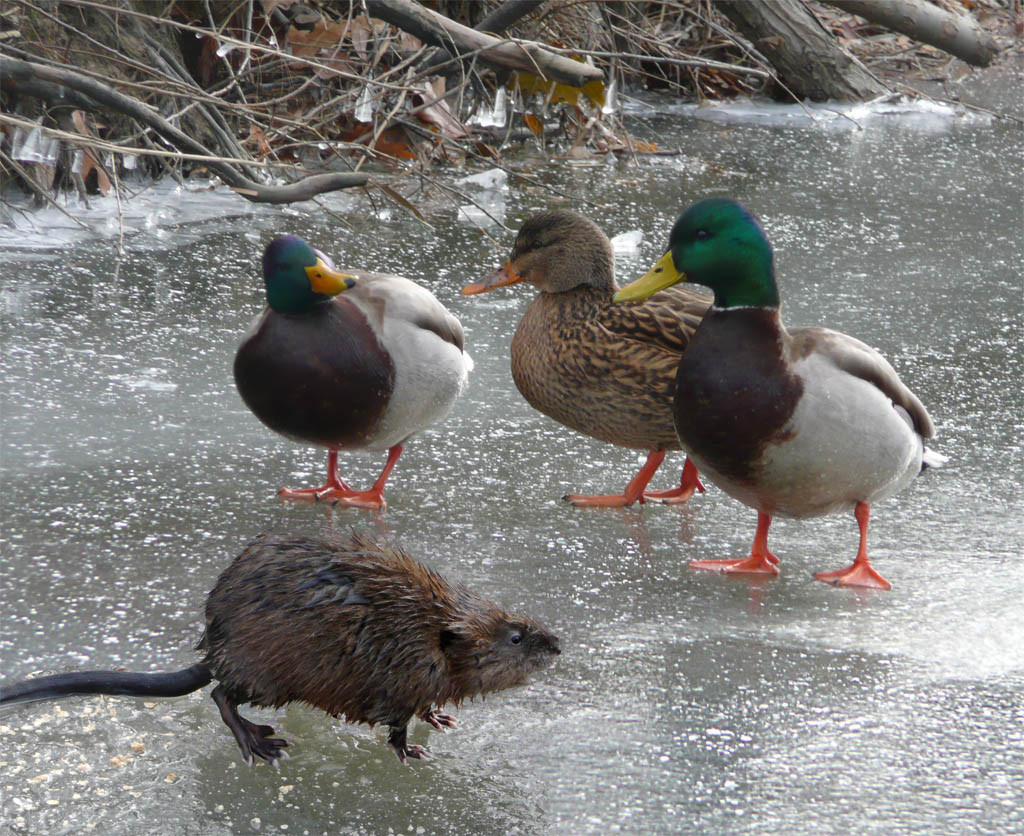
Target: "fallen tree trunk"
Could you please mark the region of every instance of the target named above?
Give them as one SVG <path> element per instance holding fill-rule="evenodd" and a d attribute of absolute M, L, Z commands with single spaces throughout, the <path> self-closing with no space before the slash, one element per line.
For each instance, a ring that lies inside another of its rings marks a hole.
<path fill-rule="evenodd" d="M 953 14 L 925 0 L 825 0 L 828 4 L 890 29 L 903 33 L 921 42 L 931 45 L 975 66 L 987 66 L 1000 51 L 999 46 L 971 16 Z"/>
<path fill-rule="evenodd" d="M 185 153 L 217 157 L 200 143 L 181 131 L 140 100 L 122 94 L 103 84 L 75 71 L 12 58 L 0 55 L 0 75 L 5 86 L 10 85 L 15 92 L 49 99 L 50 94 L 62 96 L 61 88 L 65 87 L 81 95 L 74 99 L 77 105 L 93 104 L 89 111 L 105 107 L 127 115 L 159 134 L 165 140 Z M 365 184 L 368 178 L 366 174 L 346 172 L 318 174 L 284 186 L 267 185 L 250 179 L 226 161 L 208 160 L 205 164 L 227 184 L 248 200 L 263 203 L 285 203 L 309 199 L 322 193 Z"/>
<path fill-rule="evenodd" d="M 581 87 L 589 81 L 603 78 L 603 73 L 595 67 L 555 54 L 534 43 L 504 41 L 456 22 L 422 6 L 412 0 L 365 0 L 366 10 L 371 16 L 385 21 L 417 37 L 426 44 L 442 48 L 456 56 L 475 52 L 479 60 L 496 67 L 534 73 L 574 87 Z"/>
<path fill-rule="evenodd" d="M 774 0 L 765 3 L 746 0 L 716 0 L 716 5 L 738 29 L 771 63 L 783 84 L 798 98 L 808 98 L 814 101 L 853 101 L 874 98 L 889 91 L 858 60 L 843 50 L 835 39 L 800 0 Z"/>
<path fill-rule="evenodd" d="M 546 0 L 504 0 L 506 1 L 472 28 L 477 31 L 497 35 L 502 34 L 505 30 L 531 11 L 542 4 Z M 450 60 L 454 57 L 441 47 L 434 49 L 421 64 L 422 68 L 421 73 L 425 73 Z"/>

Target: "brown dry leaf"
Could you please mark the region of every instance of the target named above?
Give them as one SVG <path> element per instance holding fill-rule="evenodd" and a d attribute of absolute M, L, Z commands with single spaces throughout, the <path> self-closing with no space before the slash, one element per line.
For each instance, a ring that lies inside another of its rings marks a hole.
<path fill-rule="evenodd" d="M 87 180 L 91 173 L 95 170 L 97 177 L 97 188 L 104 197 L 108 194 L 111 186 L 109 179 L 92 150 L 84 147 L 81 162 L 80 172 L 83 182 Z M 78 133 L 86 137 L 92 137 L 87 125 L 85 112 L 76 109 L 72 114 L 72 121 Z"/>
<path fill-rule="evenodd" d="M 204 36 L 201 41 L 201 48 L 198 63 L 202 86 L 205 88 L 210 85 L 213 75 L 214 70 L 218 61 L 217 52 L 219 45 L 217 39 L 208 36 Z"/>
<path fill-rule="evenodd" d="M 416 52 L 424 46 L 422 41 L 415 36 L 402 30 L 397 30 L 398 42 L 400 49 L 411 52 Z"/>
<path fill-rule="evenodd" d="M 349 34 L 354 49 L 362 58 L 370 58 L 372 52 L 375 39 L 385 35 L 389 25 L 384 21 L 373 17 L 368 20 L 365 16 L 354 18 L 351 22 Z"/>
<path fill-rule="evenodd" d="M 377 187 L 394 201 L 404 208 L 420 220 L 426 222 L 419 210 L 403 196 L 386 184 L 380 183 L 374 183 Z"/>
<path fill-rule="evenodd" d="M 660 150 L 658 144 L 654 142 L 634 139 L 630 138 L 629 143 L 634 151 L 638 153 L 655 153 Z"/>
<path fill-rule="evenodd" d="M 496 160 L 500 159 L 500 153 L 494 146 L 482 141 L 478 141 L 476 144 L 476 149 L 479 154 L 489 156 L 493 159 Z"/>
<path fill-rule="evenodd" d="M 544 131 L 542 121 L 532 114 L 527 113 L 522 117 L 525 123 L 531 132 L 538 137 L 542 136 Z"/>
<path fill-rule="evenodd" d="M 313 57 L 322 49 L 331 49 L 340 44 L 347 31 L 347 21 L 328 24 L 322 16 L 315 24 L 312 29 L 306 30 L 300 29 L 293 26 L 289 29 L 288 38 L 294 55 L 302 57 Z"/>
<path fill-rule="evenodd" d="M 459 120 L 451 110 L 447 102 L 439 98 L 444 92 L 443 79 L 434 86 L 428 83 L 424 84 L 412 97 L 412 102 L 415 107 L 420 107 L 425 101 L 430 103 L 420 109 L 416 113 L 417 118 L 424 122 L 435 126 L 443 136 L 451 138 L 462 138 L 470 135 L 468 128 Z"/>
<path fill-rule="evenodd" d="M 271 147 L 264 131 L 256 123 L 250 124 L 249 136 L 244 140 L 243 145 L 255 145 L 260 161 L 271 153 Z"/>
<path fill-rule="evenodd" d="M 401 159 L 420 159 L 405 130 L 400 126 L 395 126 L 384 130 L 371 147 L 385 155 Z M 368 133 L 372 133 L 372 125 L 356 123 L 350 130 L 342 134 L 341 139 L 346 142 L 355 142 Z"/>
<path fill-rule="evenodd" d="M 269 18 L 273 11 L 278 8 L 285 9 L 293 5 L 298 0 L 262 0 L 262 4 L 265 16 Z"/>

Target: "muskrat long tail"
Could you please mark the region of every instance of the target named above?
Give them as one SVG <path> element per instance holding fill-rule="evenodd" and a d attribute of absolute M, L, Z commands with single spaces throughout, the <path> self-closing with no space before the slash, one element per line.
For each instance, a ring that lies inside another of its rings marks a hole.
<path fill-rule="evenodd" d="M 0 705 L 57 698 L 75 695 L 96 694 L 161 697 L 175 697 L 190 693 L 210 683 L 212 679 L 211 672 L 205 664 L 200 663 L 180 671 L 165 673 L 139 673 L 103 670 L 73 672 L 40 677 L 0 686 Z"/>

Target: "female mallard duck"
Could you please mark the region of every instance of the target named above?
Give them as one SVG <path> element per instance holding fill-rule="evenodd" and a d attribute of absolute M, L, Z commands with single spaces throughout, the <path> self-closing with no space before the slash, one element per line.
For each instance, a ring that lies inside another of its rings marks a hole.
<path fill-rule="evenodd" d="M 711 300 L 700 293 L 679 289 L 644 304 L 617 306 L 611 303 L 616 289 L 613 252 L 608 238 L 592 221 L 572 211 L 560 210 L 533 216 L 520 228 L 509 260 L 484 281 L 466 286 L 461 293 L 472 295 L 526 280 L 540 290 L 519 323 L 511 344 L 512 374 L 519 391 L 534 408 L 568 427 L 602 441 L 649 452 L 646 463 L 621 494 L 592 496 L 570 494 L 563 499 L 577 506 L 624 506 L 651 498 L 674 504 L 687 501 L 701 486 L 694 466 L 687 460 L 679 488 L 663 491 L 644 491 L 668 450 L 680 449 L 672 423 L 671 392 L 678 359 Z"/>
<path fill-rule="evenodd" d="M 283 498 L 324 500 L 336 504 L 373 508 L 384 507 L 383 487 L 409 436 L 444 418 L 465 388 L 472 361 L 464 352 L 462 324 L 427 290 L 400 276 L 372 273 L 340 273 L 324 255 L 293 234 L 275 238 L 265 249 L 262 263 L 268 306 L 244 337 L 234 360 L 234 376 L 239 391 L 248 408 L 271 429 L 292 439 L 329 448 L 327 483 L 318 489 L 281 489 Z M 388 450 L 386 465 L 373 486 L 367 491 L 353 490 L 337 476 L 337 451 L 343 449 Z"/>
<path fill-rule="evenodd" d="M 683 280 L 706 285 L 714 291 L 714 303 L 683 353 L 676 378 L 677 392 L 687 393 L 674 404 L 675 425 L 682 445 L 703 472 L 729 494 L 758 511 L 758 525 L 751 555 L 745 559 L 696 561 L 690 566 L 721 571 L 778 574 L 777 559 L 767 548 L 767 532 L 774 514 L 803 518 L 852 507 L 860 528 L 860 546 L 853 564 L 844 570 L 816 573 L 817 579 L 836 584 L 889 589 L 889 584 L 870 565 L 865 544 L 871 503 L 899 492 L 922 470 L 922 464 L 939 464 L 944 458 L 922 447 L 935 431 L 925 408 L 881 355 L 857 339 L 823 328 L 787 328 L 781 323 L 771 247 L 760 224 L 741 206 L 729 199 L 711 199 L 695 204 L 680 216 L 672 229 L 668 250 L 645 276 L 619 291 L 615 301 L 637 301 Z"/>

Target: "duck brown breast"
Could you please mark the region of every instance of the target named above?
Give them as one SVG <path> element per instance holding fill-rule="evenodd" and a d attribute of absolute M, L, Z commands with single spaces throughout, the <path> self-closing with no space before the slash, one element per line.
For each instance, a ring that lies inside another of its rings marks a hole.
<path fill-rule="evenodd" d="M 341 295 L 305 314 L 281 314 L 268 309 L 241 345 L 235 359 L 234 372 L 237 387 L 248 408 L 270 429 L 293 439 L 329 447 L 359 446 L 370 440 L 388 404 L 394 383 L 395 366 L 361 311 Z"/>

